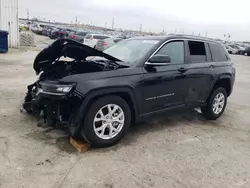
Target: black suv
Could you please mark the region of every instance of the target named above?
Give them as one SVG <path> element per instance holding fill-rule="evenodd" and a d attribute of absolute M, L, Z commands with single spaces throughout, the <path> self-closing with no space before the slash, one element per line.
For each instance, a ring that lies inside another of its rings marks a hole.
<path fill-rule="evenodd" d="M 191 108 L 200 107 L 203 114 L 207 119 L 214 120 L 221 116 L 227 104 L 227 99 L 232 92 L 235 79 L 235 68 L 225 48 L 218 42 L 205 38 L 190 36 L 177 35 L 173 36 L 135 38 L 122 41 L 101 52 L 85 45 L 69 39 L 59 39 L 38 54 L 34 62 L 34 68 L 39 77 L 35 83 L 28 86 L 28 90 L 23 107 L 29 113 L 37 113 L 45 124 L 67 128 L 71 136 L 80 136 L 93 146 L 98 147 L 110 146 L 118 142 L 124 135 L 130 124 L 156 113 L 181 108 Z"/>

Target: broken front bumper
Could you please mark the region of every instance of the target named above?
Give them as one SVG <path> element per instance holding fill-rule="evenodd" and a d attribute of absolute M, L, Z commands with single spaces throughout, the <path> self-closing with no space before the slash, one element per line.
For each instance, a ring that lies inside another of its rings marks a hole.
<path fill-rule="evenodd" d="M 53 82 L 40 82 L 39 84 L 37 83 L 28 86 L 28 91 L 23 104 L 23 108 L 29 113 L 37 115 L 40 119 L 39 123 L 47 126 L 68 127 L 72 127 L 76 126 L 76 115 L 80 105 L 79 99 L 74 93 L 74 84 L 60 84 Z"/>

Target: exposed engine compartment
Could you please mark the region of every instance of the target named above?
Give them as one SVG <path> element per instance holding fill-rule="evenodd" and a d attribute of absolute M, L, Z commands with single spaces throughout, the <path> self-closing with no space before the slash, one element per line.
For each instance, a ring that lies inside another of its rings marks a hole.
<path fill-rule="evenodd" d="M 52 64 L 46 67 L 42 72 L 40 76 L 40 80 L 46 80 L 44 79 L 55 80 L 60 79 L 67 76 L 71 75 L 88 73 L 115 70 L 121 67 L 109 60 L 101 60 L 81 61 L 77 60 L 69 61 L 65 61 L 57 60 Z"/>

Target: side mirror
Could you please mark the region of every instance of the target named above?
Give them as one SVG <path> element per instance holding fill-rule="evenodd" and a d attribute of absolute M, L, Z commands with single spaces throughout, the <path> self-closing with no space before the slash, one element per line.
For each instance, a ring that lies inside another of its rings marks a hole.
<path fill-rule="evenodd" d="M 148 60 L 149 61 L 145 63 L 146 65 L 155 66 L 162 66 L 169 65 L 171 62 L 171 58 L 167 55 L 156 55 L 152 57 Z"/>

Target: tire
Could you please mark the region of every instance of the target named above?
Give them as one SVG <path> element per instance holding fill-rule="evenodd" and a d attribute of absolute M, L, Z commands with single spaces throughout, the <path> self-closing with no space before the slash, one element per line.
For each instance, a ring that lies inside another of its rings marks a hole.
<path fill-rule="evenodd" d="M 223 113 L 226 107 L 227 103 L 227 93 L 225 89 L 221 87 L 214 88 L 209 98 L 208 99 L 207 104 L 206 106 L 201 108 L 202 113 L 205 118 L 209 120 L 215 120 L 220 117 Z M 221 110 L 218 110 L 216 114 L 213 109 L 213 105 L 216 99 L 215 98 L 220 94 L 222 94 L 224 97 L 224 103 L 222 109 L 220 104 L 218 107 Z"/>
<path fill-rule="evenodd" d="M 120 141 L 125 134 L 127 130 L 131 123 L 131 112 L 130 108 L 125 100 L 118 96 L 114 95 L 109 95 L 96 100 L 91 105 L 84 119 L 83 126 L 81 130 L 81 136 L 88 142 L 89 142 L 92 147 L 106 147 L 114 145 Z M 112 122 L 113 115 L 108 115 L 111 117 L 107 117 L 107 112 L 106 110 L 108 109 L 107 105 L 111 105 L 111 109 L 114 110 L 114 107 L 119 107 L 119 108 L 116 112 L 119 116 L 123 111 L 123 116 L 121 117 L 123 122 L 123 126 L 119 127 L 120 124 L 117 122 L 119 125 L 112 126 L 111 137 L 110 134 L 110 127 L 113 122 Z M 103 118 L 104 116 L 106 117 L 102 119 L 99 112 L 102 108 Z M 102 127 L 104 126 L 105 128 L 100 130 L 96 133 L 97 129 Z M 102 120 L 100 120 L 95 122 L 95 117 Z M 106 118 L 111 118 L 109 119 L 104 119 Z"/>

